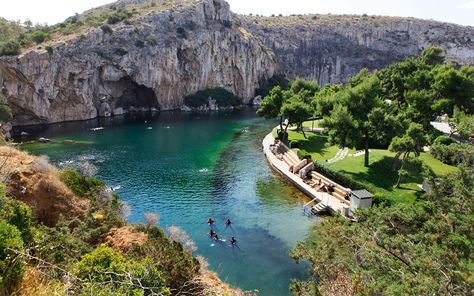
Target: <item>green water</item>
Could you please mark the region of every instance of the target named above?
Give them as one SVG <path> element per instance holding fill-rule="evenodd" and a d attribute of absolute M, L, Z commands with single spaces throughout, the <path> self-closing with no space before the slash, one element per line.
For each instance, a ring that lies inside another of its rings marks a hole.
<path fill-rule="evenodd" d="M 212 270 L 216 271 L 223 280 L 244 290 L 258 289 L 261 295 L 289 295 L 288 287 L 291 278 L 306 278 L 307 264 L 296 264 L 288 255 L 289 249 L 306 237 L 314 220 L 310 220 L 301 213 L 305 197 L 273 172 L 268 165 L 261 149 L 261 139 L 276 123 L 254 117 L 255 111 L 249 109 L 224 113 L 193 114 L 177 113 L 164 113 L 151 117 L 137 116 L 133 118 L 51 125 L 40 130 L 28 130 L 36 136 L 45 136 L 57 139 L 71 139 L 86 142 L 78 145 L 47 144 L 30 146 L 30 151 L 39 154 L 47 154 L 54 163 L 77 162 L 87 160 L 95 164 L 99 169 L 98 176 L 112 186 L 121 186 L 118 192 L 132 209 L 131 222 L 144 221 L 144 212 L 155 212 L 160 214 L 160 226 L 178 225 L 185 229 L 197 245 L 198 249 L 194 254 L 206 256 Z M 226 243 L 214 244 L 207 235 L 209 229 L 206 223 L 208 216 L 217 220 L 216 231 L 223 238 L 228 239 L 232 234 L 238 239 L 239 248 L 230 248 Z M 234 223 L 232 228 L 225 229 L 223 222 L 229 217 Z M 92 132 L 88 128 L 105 125 L 105 130 Z"/>

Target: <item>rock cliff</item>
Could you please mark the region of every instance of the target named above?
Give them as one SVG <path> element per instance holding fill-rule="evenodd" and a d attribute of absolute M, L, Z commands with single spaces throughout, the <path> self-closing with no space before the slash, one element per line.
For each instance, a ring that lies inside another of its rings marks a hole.
<path fill-rule="evenodd" d="M 14 113 L 13 125 L 35 124 L 87 119 L 135 110 L 168 110 L 182 108 L 184 96 L 209 87 L 222 86 L 250 103 L 255 91 L 261 83 L 275 74 L 287 74 L 290 78 L 301 76 L 324 84 L 330 82 L 343 82 L 363 68 L 375 69 L 420 53 L 426 46 L 439 45 L 446 49 L 447 56 L 463 64 L 474 64 L 474 28 L 409 18 L 317 15 L 303 16 L 272 17 L 239 16 L 233 14 L 224 0 L 181 0 L 172 2 L 161 0 L 153 3 L 171 4 L 164 9 L 148 10 L 135 15 L 127 21 L 104 27 L 92 27 L 83 33 L 49 41 L 48 47 L 25 49 L 18 57 L 0 57 L 0 86 Z M 120 0 L 122 5 L 147 3 L 147 0 Z M 108 9 L 109 5 L 98 9 Z"/>
<path fill-rule="evenodd" d="M 105 28 L 93 28 L 86 33 L 64 42 L 51 43 L 52 51 L 33 49 L 15 57 L 4 57 L 0 59 L 1 82 L 14 114 L 13 125 L 22 125 L 88 119 L 113 113 L 120 114 L 125 110 L 148 109 L 167 110 L 182 107 L 184 96 L 212 86 L 221 86 L 250 102 L 260 82 L 274 75 L 275 60 L 259 40 L 242 28 L 232 26 L 234 19 L 226 1 L 205 0 L 186 2 L 170 9 L 142 14 L 124 22 L 110 26 L 111 32 Z"/>
<path fill-rule="evenodd" d="M 320 84 L 345 82 L 352 76 L 364 68 L 374 69 L 381 68 L 395 62 L 420 54 L 423 49 L 436 45 L 445 48 L 447 59 L 453 59 L 462 64 L 474 64 L 474 28 L 439 22 L 409 18 L 370 16 L 361 16 L 313 15 L 301 16 L 295 15 L 286 17 L 277 16 L 269 17 L 241 16 L 244 26 L 261 39 L 264 44 L 273 50 L 277 60 L 279 72 L 285 74 L 291 78 L 301 76 L 307 79 L 315 80 Z"/>

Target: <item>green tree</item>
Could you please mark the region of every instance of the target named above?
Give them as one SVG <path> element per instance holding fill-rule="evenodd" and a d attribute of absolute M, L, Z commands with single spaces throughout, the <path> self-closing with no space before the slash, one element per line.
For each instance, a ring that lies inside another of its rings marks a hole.
<path fill-rule="evenodd" d="M 338 143 L 342 147 L 351 146 L 355 146 L 353 139 L 351 135 L 356 125 L 352 115 L 348 110 L 347 106 L 340 104 L 336 104 L 331 112 L 331 116 L 325 117 L 324 118 L 323 124 L 326 129 L 326 133 L 329 135 L 328 139 L 330 143 Z"/>
<path fill-rule="evenodd" d="M 445 61 L 445 53 L 443 48 L 437 46 L 433 46 L 433 47 L 428 48 L 423 51 L 420 57 L 420 61 L 424 64 L 429 65 L 439 65 L 444 63 Z"/>
<path fill-rule="evenodd" d="M 454 107 L 456 106 L 462 110 L 470 114 L 474 113 L 474 78 L 467 76 L 460 71 L 456 70 L 453 65 L 444 65 L 434 69 L 434 82 L 432 86 L 436 92 L 438 98 L 443 104 L 438 103 L 436 106 L 439 112 L 445 112 L 449 115 L 453 115 Z"/>
<path fill-rule="evenodd" d="M 415 156 L 418 156 L 421 151 L 422 146 L 426 144 L 426 139 L 423 127 L 421 124 L 411 123 L 404 136 L 402 137 L 394 137 L 390 145 L 389 150 L 397 153 L 394 159 L 392 166 L 392 171 L 395 171 L 397 163 L 401 155 L 403 154 L 401 167 L 398 171 L 398 179 L 396 184 L 396 188 L 400 187 L 401 180 L 409 174 L 405 167 L 405 163 L 411 152 L 414 152 Z"/>
<path fill-rule="evenodd" d="M 293 97 L 286 101 L 284 103 L 280 111 L 280 116 L 288 119 L 288 123 L 285 128 L 284 133 L 285 135 L 290 124 L 296 124 L 298 130 L 301 130 L 305 138 L 306 138 L 302 125 L 303 122 L 312 116 L 312 111 L 308 103 L 306 103 Z"/>
<path fill-rule="evenodd" d="M 349 126 L 352 130 L 341 130 L 340 127 L 346 125 L 349 117 L 340 115 L 341 109 L 337 110 L 333 109 L 330 116 L 325 116 L 322 124 L 332 136 L 329 142 L 342 146 L 349 144 L 355 147 L 363 147 L 365 153 L 364 162 L 364 166 L 369 167 L 369 147 L 371 139 L 370 136 L 375 129 L 371 124 L 369 114 L 376 108 L 382 106 L 383 102 L 380 98 L 380 81 L 374 74 L 357 79 L 357 86 L 354 81 L 352 86 L 347 88 L 339 94 L 338 101 L 341 105 L 345 106 L 347 111 L 351 116 L 352 122 Z M 337 120 L 345 120 L 341 124 Z"/>
<path fill-rule="evenodd" d="M 266 118 L 274 118 L 279 117 L 279 123 L 281 132 L 283 129 L 283 117 L 280 113 L 281 108 L 283 104 L 286 99 L 282 89 L 280 86 L 275 86 L 270 92 L 262 101 L 262 103 L 257 111 L 257 115 Z"/>
<path fill-rule="evenodd" d="M 358 213 L 365 218 L 356 223 L 351 223 L 339 217 L 322 224 L 316 224 L 315 231 L 318 235 L 317 239 L 298 244 L 291 253 L 296 260 L 309 260 L 313 276 L 307 284 L 300 284 L 294 288 L 315 284 L 323 295 L 333 291 L 341 295 L 470 295 L 474 288 L 472 260 L 474 233 L 472 229 L 474 222 L 474 171 L 472 167 L 461 167 L 458 171 L 443 178 L 437 183 L 430 177 L 431 194 L 414 204 L 397 204 L 390 207 L 380 206 Z M 300 295 L 313 295 L 300 288 Z"/>

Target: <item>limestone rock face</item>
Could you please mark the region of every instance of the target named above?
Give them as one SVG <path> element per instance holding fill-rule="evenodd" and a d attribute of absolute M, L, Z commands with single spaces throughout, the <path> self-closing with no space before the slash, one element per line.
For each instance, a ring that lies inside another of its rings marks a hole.
<path fill-rule="evenodd" d="M 17 57 L 0 57 L 0 85 L 6 88 L 8 101 L 14 113 L 13 125 L 35 124 L 87 119 L 110 115 L 116 110 L 121 114 L 126 110 L 162 110 L 179 109 L 183 104 L 184 96 L 211 87 L 220 86 L 243 98 L 246 103 L 250 101 L 261 82 L 273 76 L 276 64 L 273 56 L 260 41 L 241 27 L 232 25 L 235 17 L 224 0 L 202 0 L 166 10 L 141 15 L 111 27 L 112 33 L 103 32 L 100 28 L 92 28 L 88 33 L 68 41 L 54 44 L 52 55 L 45 50 L 30 50 Z"/>
<path fill-rule="evenodd" d="M 93 27 L 83 34 L 49 44 L 54 50 L 30 49 L 15 57 L 0 57 L 0 86 L 14 112 L 13 125 L 35 124 L 88 119 L 97 117 L 123 114 L 128 112 L 185 109 L 183 99 L 186 95 L 212 87 L 223 87 L 244 99 L 244 103 L 251 103 L 256 89 L 267 79 L 276 74 L 285 74 L 291 78 L 299 76 L 316 81 L 320 84 L 344 82 L 363 68 L 376 69 L 420 53 L 423 49 L 433 45 L 439 45 L 445 48 L 448 58 L 453 58 L 462 64 L 474 64 L 474 28 L 408 18 L 317 15 L 313 16 L 255 17 L 234 15 L 225 0 L 175 0 L 179 5 L 163 10 L 149 11 L 112 26 L 112 32 Z M 140 3 L 145 0 L 119 0 L 121 4 Z"/>
<path fill-rule="evenodd" d="M 280 72 L 292 78 L 299 76 L 311 80 L 315 80 L 320 84 L 345 82 L 362 69 L 366 67 L 371 70 L 384 67 L 394 62 L 418 55 L 426 48 L 433 46 L 440 46 L 445 49 L 447 59 L 454 59 L 461 64 L 474 64 L 474 28 L 445 23 L 409 18 L 369 16 L 361 16 L 313 15 L 311 16 L 264 17 L 242 16 L 243 23 L 246 28 L 261 39 L 263 43 L 271 49 L 276 56 Z"/>

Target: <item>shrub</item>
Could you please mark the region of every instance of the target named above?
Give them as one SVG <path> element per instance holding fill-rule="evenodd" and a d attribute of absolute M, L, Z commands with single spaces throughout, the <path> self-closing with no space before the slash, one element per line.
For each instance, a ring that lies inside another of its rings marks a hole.
<path fill-rule="evenodd" d="M 154 213 L 153 213 L 148 212 L 144 214 L 145 219 L 146 223 L 147 226 L 151 226 L 155 225 L 159 222 L 160 216 L 158 214 Z"/>
<path fill-rule="evenodd" d="M 221 87 L 217 87 L 215 88 L 210 88 L 202 91 L 198 91 L 196 94 L 186 96 L 184 100 L 186 105 L 192 107 L 197 107 L 209 104 L 208 103 L 208 98 L 210 97 L 216 100 L 216 103 L 220 106 L 238 106 L 242 104 L 242 99 Z"/>
<path fill-rule="evenodd" d="M 38 44 L 42 43 L 48 39 L 49 37 L 50 36 L 46 33 L 42 31 L 36 31 L 31 34 L 31 38 L 34 42 Z"/>
<path fill-rule="evenodd" d="M 108 15 L 107 19 L 107 23 L 110 24 L 115 24 L 123 20 L 125 20 L 129 18 L 133 15 L 133 13 L 124 8 L 119 8 L 119 9 L 112 13 Z"/>
<path fill-rule="evenodd" d="M 314 164 L 314 169 L 319 173 L 323 175 L 337 183 L 338 183 L 347 188 L 351 188 L 353 190 L 364 189 L 364 188 L 369 190 L 370 192 L 370 188 L 361 183 L 356 181 L 351 178 L 346 176 L 319 163 L 315 161 Z"/>
<path fill-rule="evenodd" d="M 443 145 L 447 146 L 448 145 L 457 143 L 458 142 L 454 139 L 450 137 L 443 135 L 438 137 L 437 137 L 433 143 L 433 145 Z"/>
<path fill-rule="evenodd" d="M 99 247 L 90 253 L 85 255 L 74 267 L 74 274 L 86 284 L 82 286 L 84 291 L 88 291 L 92 288 L 97 289 L 102 286 L 116 294 L 137 295 L 144 295 L 151 294 L 156 295 L 169 294 L 168 290 L 165 286 L 165 281 L 161 273 L 156 267 L 151 259 L 133 260 L 128 260 L 119 253 L 108 247 Z"/>
<path fill-rule="evenodd" d="M 241 20 L 239 19 L 234 19 L 233 21 L 233 25 L 237 27 L 240 27 L 241 25 Z"/>
<path fill-rule="evenodd" d="M 183 294 L 193 291 L 197 287 L 190 284 L 198 274 L 199 270 L 199 263 L 189 252 L 184 249 L 180 243 L 172 241 L 166 237 L 156 237 L 163 233 L 155 231 L 153 235 L 149 233 L 149 238 L 142 247 L 136 250 L 136 255 L 143 256 L 153 259 L 153 261 L 157 263 L 157 268 L 162 271 L 167 284 L 172 289 L 180 289 L 184 288 Z M 157 229 L 159 227 L 151 227 Z"/>
<path fill-rule="evenodd" d="M 80 196 L 85 196 L 92 197 L 99 192 L 101 188 L 105 187 L 105 183 L 95 178 L 87 178 L 81 175 L 78 171 L 73 168 L 67 168 L 60 173 L 60 177 L 61 181 L 67 185 L 73 192 Z"/>
<path fill-rule="evenodd" d="M 46 261 L 56 265 L 66 266 L 79 260 L 81 256 L 91 251 L 91 247 L 77 236 L 72 233 L 69 227 L 70 223 L 66 222 L 61 218 L 55 227 L 52 228 L 42 225 L 38 227 L 34 237 L 35 245 L 35 252 L 36 256 L 41 258 Z"/>
<path fill-rule="evenodd" d="M 104 33 L 111 34 L 113 33 L 113 31 L 111 27 L 105 24 L 101 26 L 101 29 Z"/>
<path fill-rule="evenodd" d="M 121 18 L 116 14 L 111 14 L 113 15 L 109 15 L 107 19 L 107 23 L 110 24 L 115 24 L 121 21 Z"/>
<path fill-rule="evenodd" d="M 19 54 L 20 50 L 20 46 L 17 41 L 9 40 L 11 41 L 1 42 L 0 45 L 0 56 L 5 55 L 15 55 Z"/>
<path fill-rule="evenodd" d="M 173 225 L 169 227 L 168 228 L 168 235 L 170 240 L 180 243 L 184 248 L 190 252 L 193 252 L 197 250 L 197 246 L 196 246 L 194 241 L 190 239 L 189 235 L 186 232 L 186 231 L 178 226 Z"/>
<path fill-rule="evenodd" d="M 474 164 L 474 146 L 467 144 L 462 144 L 454 143 L 447 145 L 437 143 L 432 145 L 430 151 L 433 156 L 442 162 L 451 165 L 458 165 L 463 163 L 469 166 Z M 441 140 L 442 143 L 445 140 Z"/>
<path fill-rule="evenodd" d="M 25 269 L 25 261 L 14 251 L 23 251 L 23 243 L 20 231 L 14 226 L 9 224 L 4 220 L 0 220 L 0 294 L 9 294 L 9 292 L 23 276 Z"/>
<path fill-rule="evenodd" d="M 32 213 L 31 208 L 22 202 L 13 199 L 5 196 L 2 185 L 0 189 L 0 219 L 16 227 L 20 231 L 22 240 L 26 244 L 33 240 L 32 239 L 33 235 L 32 230 Z"/>

